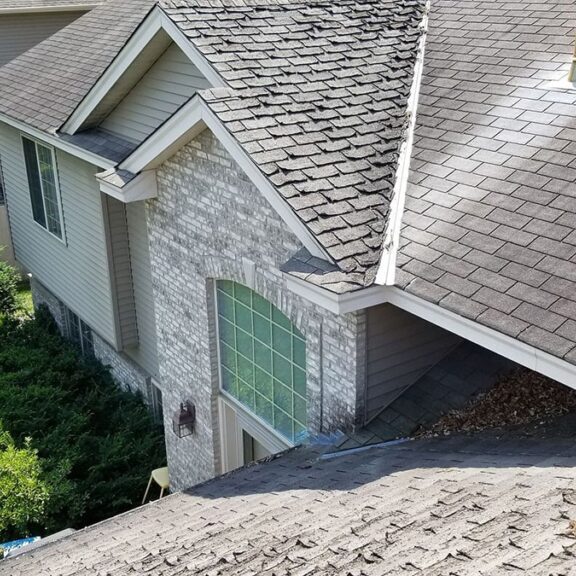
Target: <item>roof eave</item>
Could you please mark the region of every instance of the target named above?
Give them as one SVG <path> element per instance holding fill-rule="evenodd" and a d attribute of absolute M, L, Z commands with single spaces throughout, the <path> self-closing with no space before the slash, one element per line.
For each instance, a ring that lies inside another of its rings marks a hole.
<path fill-rule="evenodd" d="M 102 75 L 60 129 L 64 133 L 73 134 L 82 128 L 86 121 L 114 86 L 123 76 L 148 44 L 159 32 L 164 31 L 190 59 L 213 87 L 224 86 L 225 82 L 212 66 L 159 6 L 155 6 L 144 19 L 134 33 Z"/>

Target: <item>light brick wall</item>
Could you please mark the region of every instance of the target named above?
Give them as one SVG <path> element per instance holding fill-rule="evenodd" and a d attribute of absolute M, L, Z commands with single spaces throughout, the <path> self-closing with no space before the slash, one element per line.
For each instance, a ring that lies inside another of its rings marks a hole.
<path fill-rule="evenodd" d="M 314 434 L 351 426 L 356 416 L 357 390 L 364 388 L 364 339 L 365 323 L 363 314 L 334 315 L 287 290 L 280 268 L 302 245 L 210 132 L 205 131 L 157 170 L 158 198 L 148 201 L 147 209 L 160 367 L 167 434 L 168 458 L 173 489 L 181 489 L 212 477 L 219 472 L 219 427 L 217 414 L 218 374 L 215 331 L 214 279 L 227 279 L 247 285 L 270 301 L 292 320 L 307 340 L 309 427 Z M 179 439 L 169 430 L 171 417 L 183 400 L 191 400 L 197 407 L 197 423 L 195 432 L 191 437 Z"/>

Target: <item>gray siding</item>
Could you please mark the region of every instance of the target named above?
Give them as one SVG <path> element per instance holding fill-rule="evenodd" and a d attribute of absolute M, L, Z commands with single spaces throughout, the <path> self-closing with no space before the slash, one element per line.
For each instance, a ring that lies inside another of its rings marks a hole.
<path fill-rule="evenodd" d="M 367 310 L 367 361 L 366 418 L 370 420 L 393 401 L 405 390 L 413 384 L 456 346 L 461 341 L 458 337 L 436 326 L 391 305 L 382 305 Z"/>
<path fill-rule="evenodd" d="M 208 88 L 209 84 L 202 76 L 199 71 L 176 45 L 172 44 L 155 63 L 141 80 L 101 124 L 102 128 L 135 142 L 141 142 L 166 120 L 199 89 Z"/>
<path fill-rule="evenodd" d="M 107 341 L 116 345 L 113 306 L 101 196 L 94 174 L 98 168 L 57 150 L 57 159 L 66 235 L 66 244 L 54 237 L 33 220 L 20 133 L 4 124 L 0 124 L 0 154 L 3 160 L 3 170 L 10 215 L 15 256 L 32 274 Z"/>
<path fill-rule="evenodd" d="M 8 14 L 0 15 L 0 66 L 1 66 L 45 39 L 72 22 L 85 13 L 77 11 L 66 11 L 64 12 L 51 12 L 32 14 Z"/>
<path fill-rule="evenodd" d="M 111 263 L 115 302 L 116 306 L 119 338 L 119 347 L 138 346 L 138 335 L 135 302 L 131 268 L 129 238 L 125 204 L 111 197 L 102 195 L 106 214 L 107 226 L 107 231 L 109 239 L 109 255 Z"/>
<path fill-rule="evenodd" d="M 127 213 L 131 260 L 138 328 L 139 344 L 138 348 L 128 348 L 124 351 L 136 362 L 158 380 L 157 341 L 149 248 L 145 206 L 144 201 L 127 204 Z"/>

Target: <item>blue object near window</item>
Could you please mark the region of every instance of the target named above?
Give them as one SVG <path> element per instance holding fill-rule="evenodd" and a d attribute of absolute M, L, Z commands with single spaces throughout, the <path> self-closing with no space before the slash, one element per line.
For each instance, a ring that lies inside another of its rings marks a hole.
<path fill-rule="evenodd" d="M 245 286 L 229 281 L 217 281 L 217 296 L 221 383 L 222 389 L 292 442 L 298 442 L 306 436 L 307 427 L 306 372 L 306 343 L 304 337 L 288 318 L 269 302 Z"/>

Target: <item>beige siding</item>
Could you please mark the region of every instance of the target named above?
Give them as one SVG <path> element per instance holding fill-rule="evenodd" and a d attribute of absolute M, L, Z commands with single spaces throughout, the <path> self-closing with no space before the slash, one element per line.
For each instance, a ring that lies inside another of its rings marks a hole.
<path fill-rule="evenodd" d="M 138 335 L 135 302 L 131 268 L 128 228 L 125 204 L 109 196 L 103 196 L 107 223 L 107 231 L 109 239 L 109 254 L 112 265 L 113 284 L 119 335 L 119 344 L 121 348 L 138 345 Z"/>
<path fill-rule="evenodd" d="M 366 414 L 368 420 L 377 415 L 383 408 L 387 406 L 453 349 L 461 341 L 458 337 L 428 322 L 390 305 L 381 305 L 368 310 L 367 323 L 367 369 Z"/>
<path fill-rule="evenodd" d="M 83 14 L 83 12 L 73 11 L 51 12 L 36 14 L 8 14 L 0 15 L 0 66 L 36 45 L 73 21 Z"/>
<path fill-rule="evenodd" d="M 14 249 L 17 259 L 43 284 L 107 341 L 115 346 L 116 336 L 101 196 L 95 177 L 96 167 L 57 150 L 58 171 L 62 199 L 66 244 L 54 237 L 33 220 L 20 133 L 4 124 L 0 124 L 0 153 L 2 157 L 4 178 L 9 207 Z"/>
<path fill-rule="evenodd" d="M 209 87 L 209 83 L 204 79 L 199 71 L 176 45 L 172 44 L 154 64 L 142 79 L 101 124 L 102 128 L 135 142 L 141 142 L 166 120 L 199 89 Z"/>
<path fill-rule="evenodd" d="M 144 201 L 127 204 L 127 212 L 132 271 L 138 326 L 139 344 L 138 348 L 128 348 L 124 351 L 143 368 L 153 376 L 158 378 L 158 365 L 155 314 L 152 287 L 149 250 L 145 208 Z"/>

